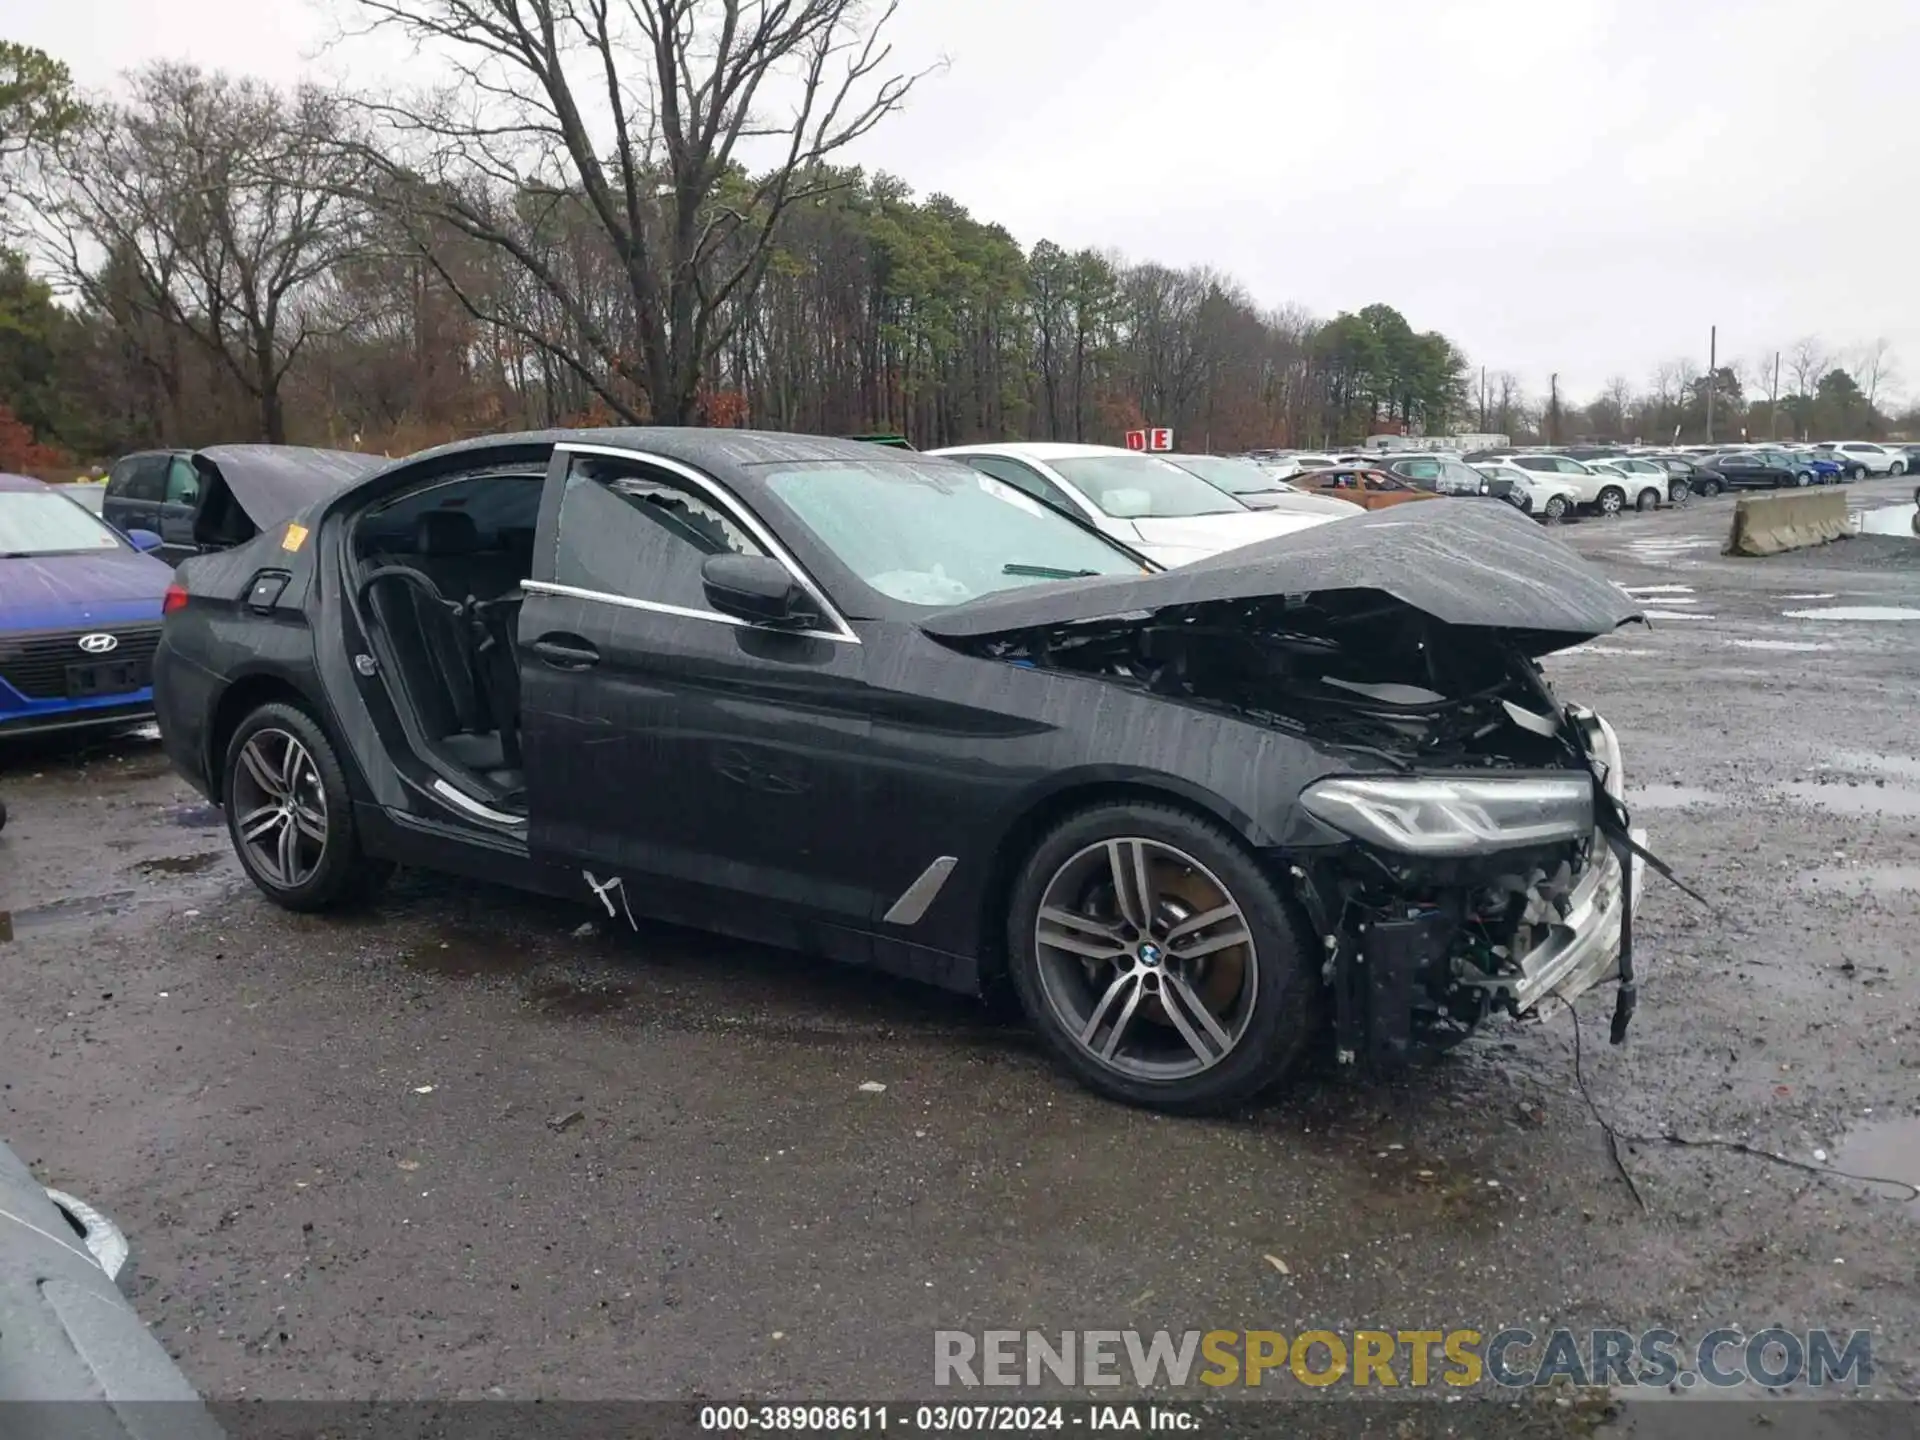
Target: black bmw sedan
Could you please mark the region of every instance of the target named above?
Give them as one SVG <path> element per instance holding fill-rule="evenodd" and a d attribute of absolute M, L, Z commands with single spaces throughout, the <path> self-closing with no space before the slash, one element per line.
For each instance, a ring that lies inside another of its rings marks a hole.
<path fill-rule="evenodd" d="M 735 431 L 614 429 L 501 436 L 421 453 L 349 486 L 316 472 L 312 504 L 253 538 L 181 566 L 155 663 L 156 706 L 168 755 L 224 811 L 240 861 L 267 898 L 292 910 L 321 910 L 359 897 L 399 862 L 580 898 L 623 927 L 660 917 L 978 992 L 1005 981 L 1065 1068 L 1105 1095 L 1175 1111 L 1217 1110 L 1281 1080 L 1328 1030 L 1343 1061 L 1388 1067 L 1449 1046 L 1494 1011 L 1522 1012 L 1618 975 L 1630 1001 L 1633 854 L 1614 732 L 1550 691 L 1537 659 L 1638 617 L 1625 595 L 1507 506 L 1413 505 L 1314 528 L 1167 572 L 999 480 L 941 459 L 841 440 Z"/>

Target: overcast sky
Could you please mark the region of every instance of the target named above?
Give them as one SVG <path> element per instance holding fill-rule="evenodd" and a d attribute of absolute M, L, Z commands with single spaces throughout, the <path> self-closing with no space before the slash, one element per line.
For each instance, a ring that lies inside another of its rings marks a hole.
<path fill-rule="evenodd" d="M 1885 337 L 1896 347 L 1900 394 L 1920 391 L 1920 4 L 1911 0 L 1178 0 L 902 0 L 892 31 L 903 65 L 949 61 L 853 158 L 951 196 L 1028 244 L 1043 238 L 1231 272 L 1261 304 L 1299 304 L 1322 316 L 1381 300 L 1461 344 L 1476 365 L 1513 370 L 1540 392 L 1556 370 L 1565 393 L 1584 401 L 1615 373 L 1638 385 L 1669 358 L 1705 363 L 1709 325 L 1719 325 L 1721 359 L 1750 363 L 1811 333 L 1837 351 Z M 53 52 L 88 86 L 109 87 L 118 72 L 164 56 L 273 78 L 406 78 L 420 67 L 389 42 L 323 49 L 353 0 L 10 0 L 0 34 Z"/>

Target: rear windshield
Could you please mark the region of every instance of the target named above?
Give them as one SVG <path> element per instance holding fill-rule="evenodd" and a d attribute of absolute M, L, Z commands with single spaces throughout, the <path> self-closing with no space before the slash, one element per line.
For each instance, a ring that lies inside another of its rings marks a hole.
<path fill-rule="evenodd" d="M 1270 493 L 1283 487 L 1258 464 L 1251 460 L 1224 456 L 1193 455 L 1174 458 L 1171 463 L 1200 477 L 1222 491 L 1234 495 Z"/>
<path fill-rule="evenodd" d="M 1051 460 L 1047 463 L 1101 511 L 1115 518 L 1177 518 L 1242 511 L 1246 508 L 1198 476 L 1156 457 L 1132 453 Z"/>
<path fill-rule="evenodd" d="M 0 559 L 113 550 L 123 544 L 117 535 L 78 503 L 51 492 L 0 492 Z"/>

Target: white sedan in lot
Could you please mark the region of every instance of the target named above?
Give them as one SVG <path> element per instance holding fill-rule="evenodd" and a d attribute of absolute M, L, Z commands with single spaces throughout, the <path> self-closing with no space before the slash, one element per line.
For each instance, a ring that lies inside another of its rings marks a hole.
<path fill-rule="evenodd" d="M 1555 476 L 1532 472 L 1506 463 L 1489 461 L 1471 467 L 1492 481 L 1508 481 L 1526 502 L 1521 508 L 1533 518 L 1549 522 L 1559 522 L 1575 512 L 1581 503 L 1581 489 Z"/>
<path fill-rule="evenodd" d="M 1579 496 L 1578 504 L 1609 515 L 1619 513 L 1629 502 L 1629 491 L 1634 487 L 1622 472 L 1599 469 L 1565 455 L 1545 454 L 1521 454 L 1505 458 L 1503 462 L 1536 474 L 1547 476 L 1572 486 Z"/>
<path fill-rule="evenodd" d="M 1165 566 L 1178 566 L 1234 548 L 1336 520 L 1336 516 L 1252 509 L 1197 476 L 1158 457 L 1114 447 L 1050 442 L 963 445 L 929 452 L 967 465 L 1058 509 L 1080 516 L 1097 529 Z"/>

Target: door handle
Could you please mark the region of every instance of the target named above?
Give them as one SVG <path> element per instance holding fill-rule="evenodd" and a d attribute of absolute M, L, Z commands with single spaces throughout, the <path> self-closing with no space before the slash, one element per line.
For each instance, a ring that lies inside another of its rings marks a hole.
<path fill-rule="evenodd" d="M 547 636 L 536 640 L 530 647 L 535 655 L 552 667 L 564 670 L 584 670 L 599 664 L 600 654 L 594 646 L 576 636 Z"/>

